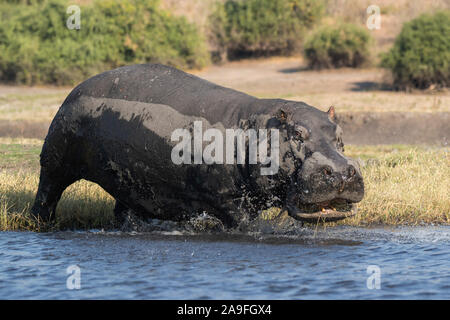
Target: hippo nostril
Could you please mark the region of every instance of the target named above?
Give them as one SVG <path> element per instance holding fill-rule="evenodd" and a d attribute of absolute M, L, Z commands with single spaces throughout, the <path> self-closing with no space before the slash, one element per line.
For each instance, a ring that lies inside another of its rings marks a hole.
<path fill-rule="evenodd" d="M 333 171 L 331 168 L 332 167 L 324 167 L 322 170 L 325 175 L 331 175 Z"/>
<path fill-rule="evenodd" d="M 339 190 L 339 193 L 342 193 L 344 191 L 345 187 L 345 183 L 344 179 L 341 183 Z"/>

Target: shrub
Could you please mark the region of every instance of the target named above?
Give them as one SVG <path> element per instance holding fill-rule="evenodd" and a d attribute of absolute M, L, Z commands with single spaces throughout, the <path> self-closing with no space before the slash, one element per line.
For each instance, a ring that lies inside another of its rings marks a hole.
<path fill-rule="evenodd" d="M 195 68 L 204 66 L 208 61 L 209 57 L 204 40 L 194 25 L 188 23 L 185 18 L 174 17 L 160 8 L 158 0 L 93 1 L 81 7 L 81 30 L 70 30 L 65 26 L 69 15 L 66 11 L 70 3 L 65 0 L 28 0 L 28 4 L 4 3 L 0 5 L 0 80 L 11 82 L 29 84 L 43 83 L 64 84 L 72 84 L 96 73 L 127 64 L 157 62 L 179 67 Z"/>
<path fill-rule="evenodd" d="M 382 57 L 382 66 L 390 69 L 393 75 L 394 85 L 399 89 L 416 88 L 423 89 L 428 87 L 433 84 L 442 87 L 448 87 L 450 82 L 450 11 L 445 11 L 433 15 L 425 14 L 405 24 L 396 40 L 392 49 Z"/>
<path fill-rule="evenodd" d="M 370 51 L 371 37 L 368 31 L 363 27 L 356 26 L 355 24 L 339 24 L 331 26 L 326 26 L 319 29 L 307 38 L 304 47 L 304 53 L 310 67 L 316 69 L 327 68 L 350 67 L 358 67 L 367 62 L 370 58 Z"/>
<path fill-rule="evenodd" d="M 212 34 L 212 41 L 221 53 L 226 53 L 230 59 L 245 56 L 280 54 L 287 54 L 293 52 L 301 42 L 305 29 L 310 27 L 321 18 L 324 11 L 323 1 L 309 0 L 227 0 L 222 2 L 218 2 L 210 18 Z"/>

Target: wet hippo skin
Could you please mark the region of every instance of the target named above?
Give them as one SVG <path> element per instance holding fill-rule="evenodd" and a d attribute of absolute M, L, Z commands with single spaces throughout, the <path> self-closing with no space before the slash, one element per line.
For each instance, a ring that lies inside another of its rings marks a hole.
<path fill-rule="evenodd" d="M 241 221 L 254 218 L 259 211 L 270 206 L 279 206 L 286 209 L 291 216 L 300 220 L 321 216 L 325 220 L 333 220 L 346 217 L 353 204 L 360 201 L 365 193 L 359 164 L 343 155 L 342 129 L 335 123 L 334 107 L 326 113 L 304 103 L 277 99 L 259 99 L 234 90 L 222 87 L 171 67 L 157 64 L 146 64 L 123 67 L 94 76 L 77 86 L 66 98 L 52 122 L 41 153 L 41 169 L 39 186 L 32 212 L 37 217 L 48 220 L 55 219 L 55 209 L 63 191 L 77 180 L 84 179 L 97 183 L 116 199 L 115 213 L 119 225 L 123 219 L 123 211 L 130 210 L 141 217 L 171 220 L 181 220 L 205 212 L 218 218 L 228 227 L 237 227 Z M 184 128 L 191 131 L 195 121 L 201 121 L 203 129 L 214 128 L 222 132 L 229 128 L 248 130 L 271 129 L 279 131 L 279 169 L 275 175 L 261 175 L 261 164 L 221 164 L 175 164 L 171 159 L 172 150 L 177 143 L 170 139 L 175 129 Z"/>

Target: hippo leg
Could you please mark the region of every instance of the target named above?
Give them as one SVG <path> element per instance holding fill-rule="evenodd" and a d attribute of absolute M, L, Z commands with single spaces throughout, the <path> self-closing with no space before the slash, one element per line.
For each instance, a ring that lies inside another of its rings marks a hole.
<path fill-rule="evenodd" d="M 57 204 L 60 199 L 63 192 L 67 187 L 75 181 L 75 179 L 70 179 L 60 176 L 57 178 L 50 177 L 43 167 L 41 170 L 39 185 L 38 190 L 34 204 L 31 210 L 32 215 L 41 219 L 45 221 L 53 221 L 55 218 L 55 211 Z"/>
<path fill-rule="evenodd" d="M 66 136 L 62 132 L 56 120 L 56 125 L 52 123 L 47 137 L 42 149 L 41 156 L 41 167 L 39 184 L 37 193 L 34 204 L 31 210 L 32 215 L 45 221 L 51 221 L 55 220 L 55 211 L 58 203 L 64 190 L 78 179 L 74 179 L 74 166 L 66 160 L 73 155 L 68 155 L 69 146 L 75 147 L 72 143 L 69 143 Z"/>

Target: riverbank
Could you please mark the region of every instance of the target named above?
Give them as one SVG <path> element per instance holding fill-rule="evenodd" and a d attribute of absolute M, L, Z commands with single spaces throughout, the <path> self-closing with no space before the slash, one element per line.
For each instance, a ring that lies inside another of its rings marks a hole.
<path fill-rule="evenodd" d="M 358 159 L 361 165 L 366 188 L 365 198 L 358 206 L 359 210 L 356 216 L 339 222 L 338 225 L 368 226 L 381 224 L 396 225 L 450 224 L 450 196 L 448 188 L 450 184 L 450 148 L 400 145 L 385 145 L 383 146 L 346 146 L 346 155 Z M 21 139 L 0 138 L 0 230 L 24 230 L 41 231 L 48 230 L 49 225 L 37 224 L 31 219 L 29 214 L 37 188 L 39 175 L 39 156 L 43 140 L 19 138 Z M 79 181 L 71 186 L 65 191 L 57 209 L 57 223 L 51 230 L 80 229 L 112 229 L 114 225 L 113 211 L 114 201 L 100 186 L 86 181 Z M 274 224 L 279 210 L 273 209 Z"/>
<path fill-rule="evenodd" d="M 344 69 L 315 71 L 307 70 L 301 56 L 292 58 L 279 58 L 244 60 L 211 67 L 194 73 L 200 77 L 226 87 L 232 88 L 262 98 L 280 98 L 297 101 L 301 101 L 325 111 L 332 105 L 336 108 L 339 123 L 344 130 L 344 143 L 357 145 L 378 144 L 419 144 L 448 146 L 450 135 L 450 92 L 446 90 L 437 90 L 419 91 L 411 93 L 392 91 L 387 84 L 386 75 L 382 69 Z M 0 137 L 20 137 L 44 139 L 51 121 L 62 103 L 72 89 L 68 87 L 40 87 L 6 86 L 0 85 Z"/>

